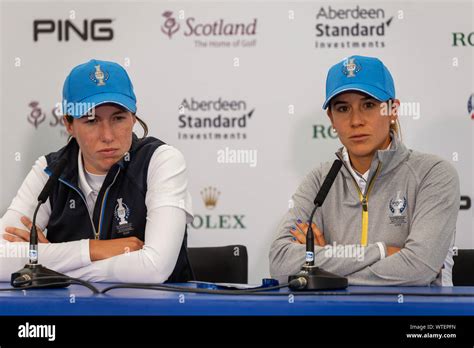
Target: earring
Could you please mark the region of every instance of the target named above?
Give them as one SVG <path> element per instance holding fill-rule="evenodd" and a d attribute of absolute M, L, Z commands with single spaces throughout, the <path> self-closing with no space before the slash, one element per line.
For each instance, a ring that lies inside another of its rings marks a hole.
<path fill-rule="evenodd" d="M 333 133 L 337 133 L 337 130 L 333 127 L 332 126 L 332 131 Z"/>
<path fill-rule="evenodd" d="M 393 126 L 395 124 L 395 120 L 392 119 L 390 122 Z"/>

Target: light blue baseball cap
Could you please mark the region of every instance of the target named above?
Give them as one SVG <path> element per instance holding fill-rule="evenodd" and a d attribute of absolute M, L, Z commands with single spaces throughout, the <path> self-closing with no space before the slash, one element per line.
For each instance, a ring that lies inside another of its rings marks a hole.
<path fill-rule="evenodd" d="M 323 105 L 323 109 L 327 108 L 331 99 L 342 92 L 349 91 L 358 91 L 363 92 L 382 102 L 386 101 L 390 99 L 395 99 L 395 90 L 393 78 L 385 65 L 378 58 L 355 55 L 347 58 L 331 67 L 328 73 L 326 81 L 326 99 Z"/>
<path fill-rule="evenodd" d="M 93 59 L 88 62 L 77 66 L 72 70 L 65 80 L 63 88 L 63 113 L 78 118 L 84 116 L 94 108 L 102 104 L 109 103 L 118 104 L 133 113 L 136 113 L 136 98 L 131 81 L 125 69 L 121 66 L 114 62 Z"/>

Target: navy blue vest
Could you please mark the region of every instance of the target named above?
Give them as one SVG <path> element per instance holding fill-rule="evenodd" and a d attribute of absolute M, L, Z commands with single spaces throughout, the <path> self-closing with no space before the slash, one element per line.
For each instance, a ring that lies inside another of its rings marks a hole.
<path fill-rule="evenodd" d="M 66 158 L 68 162 L 56 185 L 49 196 L 52 211 L 47 227 L 48 231 L 47 235 L 50 242 L 55 243 L 95 238 L 95 231 L 100 239 L 111 239 L 135 236 L 144 242 L 147 210 L 145 203 L 145 195 L 147 191 L 147 175 L 149 162 L 153 154 L 158 147 L 165 143 L 151 136 L 140 140 L 133 134 L 132 144 L 128 155 L 112 166 L 107 174 L 99 194 L 94 208 L 92 222 L 89 214 L 85 198 L 78 185 L 78 158 L 79 146 L 73 137 L 66 146 L 57 151 L 46 156 L 48 167 L 44 170 L 51 175 L 51 169 L 60 158 Z M 172 274 L 167 281 L 172 282 L 184 282 L 193 279 L 186 248 L 187 240 L 187 230 L 185 234 L 176 265 Z"/>

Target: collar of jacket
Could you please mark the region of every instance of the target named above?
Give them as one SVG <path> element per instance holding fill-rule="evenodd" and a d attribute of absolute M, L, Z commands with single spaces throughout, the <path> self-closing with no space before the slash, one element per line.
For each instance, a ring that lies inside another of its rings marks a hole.
<path fill-rule="evenodd" d="M 399 166 L 403 162 L 409 157 L 410 151 L 406 147 L 400 140 L 398 135 L 392 130 L 390 130 L 391 144 L 390 149 L 386 150 L 377 150 L 372 160 L 369 173 L 368 181 L 369 183 L 371 178 L 375 173 L 378 165 L 381 163 L 381 167 L 380 172 L 378 176 L 382 176 L 390 172 Z M 341 171 L 345 177 L 352 177 L 350 172 L 344 163 L 342 153 L 343 148 L 341 146 L 335 154 L 343 163 L 346 170 L 341 170 Z"/>

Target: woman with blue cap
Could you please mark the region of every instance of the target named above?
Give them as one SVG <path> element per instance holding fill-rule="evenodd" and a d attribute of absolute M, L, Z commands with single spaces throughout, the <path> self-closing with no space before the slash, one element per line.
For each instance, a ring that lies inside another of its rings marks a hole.
<path fill-rule="evenodd" d="M 74 68 L 66 79 L 63 90 L 64 123 L 71 138 L 65 147 L 39 158 L 26 178 L 1 221 L 1 226 L 5 231 L 3 243 L 27 242 L 37 198 L 57 163 L 65 159 L 66 165 L 46 202 L 38 211 L 37 222 L 39 233 L 39 262 L 45 266 L 73 277 L 94 281 L 147 282 L 159 283 L 167 281 L 178 282 L 190 280 L 192 275 L 186 252 L 186 225 L 193 219 L 190 193 L 187 189 L 186 165 L 182 154 L 176 149 L 153 137 L 147 137 L 148 127 L 136 114 L 136 99 L 131 81 L 125 69 L 115 62 L 92 60 Z M 11 273 L 26 263 L 24 258 L 5 258 L 1 260 L 1 280 L 8 280 Z M 132 130 L 137 120 L 144 129 L 144 136 L 139 139 Z"/>
<path fill-rule="evenodd" d="M 376 57 L 352 56 L 334 65 L 328 72 L 326 84 L 326 99 L 323 106 L 343 146 L 335 153 L 343 164 L 322 206 L 316 212 L 312 224 L 316 243 L 314 257 L 315 265 L 325 270 L 347 278 L 350 285 L 452 285 L 453 246 L 460 194 L 458 174 L 450 163 L 436 156 L 407 149 L 401 141 L 397 112 L 400 102 L 396 97 L 393 79 L 385 65 Z M 314 205 L 313 201 L 331 165 L 329 161 L 311 171 L 302 182 L 293 196 L 291 206 L 279 225 L 277 236 L 270 249 L 270 273 L 277 278 L 298 273 L 305 261 L 306 223 Z"/>

